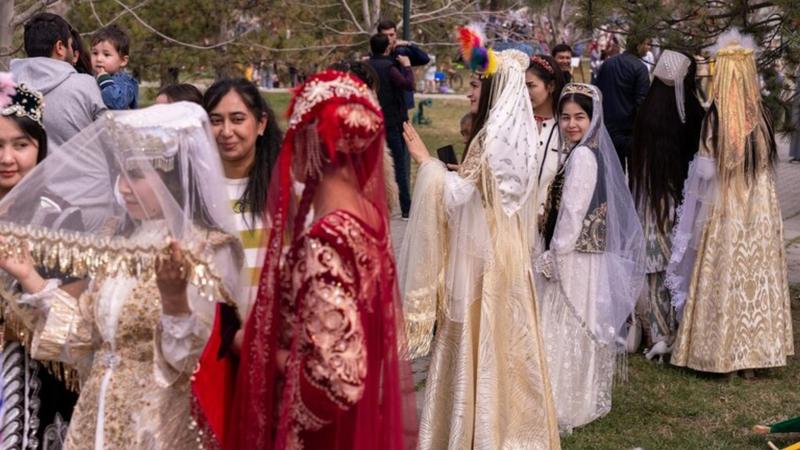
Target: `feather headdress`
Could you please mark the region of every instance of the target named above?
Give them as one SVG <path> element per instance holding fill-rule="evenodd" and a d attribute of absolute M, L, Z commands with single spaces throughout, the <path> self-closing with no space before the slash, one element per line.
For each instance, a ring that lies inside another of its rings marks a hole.
<path fill-rule="evenodd" d="M 494 51 L 486 46 L 487 38 L 478 24 L 472 24 L 462 27 L 459 31 L 459 37 L 463 59 L 468 67 L 473 71 L 483 76 L 491 76 L 497 69 L 497 57 Z"/>

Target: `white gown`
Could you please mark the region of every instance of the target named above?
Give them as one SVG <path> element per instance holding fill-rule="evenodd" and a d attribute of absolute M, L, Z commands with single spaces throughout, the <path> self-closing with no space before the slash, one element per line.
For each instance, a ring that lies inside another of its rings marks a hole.
<path fill-rule="evenodd" d="M 536 277 L 541 299 L 541 324 L 560 431 L 570 432 L 572 428 L 584 425 L 608 413 L 611 407 L 611 390 L 613 382 L 614 352 L 610 347 L 597 339 L 597 330 L 590 330 L 586 323 L 593 323 L 598 306 L 596 300 L 598 292 L 606 287 L 598 286 L 607 278 L 602 276 L 604 261 L 602 254 L 581 252 L 576 249 L 595 190 L 598 171 L 597 159 L 589 147 L 581 146 L 574 149 L 568 159 L 558 219 L 550 247 L 537 261 L 537 267 L 545 263 L 555 265 L 552 278 Z"/>

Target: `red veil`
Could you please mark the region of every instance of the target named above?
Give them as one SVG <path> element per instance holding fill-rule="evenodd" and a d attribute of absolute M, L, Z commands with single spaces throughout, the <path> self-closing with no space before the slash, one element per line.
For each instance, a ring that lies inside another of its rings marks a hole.
<path fill-rule="evenodd" d="M 219 444 L 228 449 L 292 449 L 290 423 L 294 409 L 300 406 L 291 396 L 299 377 L 292 377 L 290 366 L 284 379 L 275 363 L 280 335 L 293 328 L 297 337 L 298 323 L 287 323 L 279 312 L 282 261 L 287 248 L 306 231 L 311 203 L 319 180 L 327 165 L 349 165 L 358 182 L 363 196 L 379 215 L 384 233 L 389 233 L 388 213 L 383 176 L 384 131 L 382 114 L 374 94 L 360 80 L 341 72 L 327 71 L 312 76 L 296 90 L 289 108 L 289 127 L 271 180 L 265 223 L 271 224 L 257 299 L 246 323 L 240 361 L 233 389 L 221 383 L 234 381 L 231 357 L 223 358 L 226 336 L 220 315 L 195 377 L 193 387 L 197 418 L 208 444 Z M 402 315 L 393 253 L 389 244 L 373 258 L 380 275 L 375 282 L 378 313 L 366 336 L 370 341 L 367 356 L 367 373 L 362 397 L 346 412 L 355 416 L 355 430 L 335 431 L 326 448 L 378 449 L 395 450 L 415 448 L 417 436 L 416 409 L 410 366 L 400 355 L 405 347 Z M 296 337 L 290 346 L 290 362 L 297 354 Z"/>

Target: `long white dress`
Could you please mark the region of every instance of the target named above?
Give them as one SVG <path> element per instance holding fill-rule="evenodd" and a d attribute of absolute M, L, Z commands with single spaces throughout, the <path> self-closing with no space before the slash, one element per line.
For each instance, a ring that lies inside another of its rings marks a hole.
<path fill-rule="evenodd" d="M 597 330 L 590 329 L 590 324 L 595 322 L 598 292 L 605 290 L 604 259 L 603 254 L 578 250 L 586 236 L 584 222 L 594 211 L 589 211 L 596 189 L 598 174 L 597 158 L 589 147 L 579 146 L 572 151 L 566 162 L 558 219 L 548 250 L 538 259 L 537 264 L 552 264 L 552 276 L 548 279 L 542 276 L 537 277 L 537 285 L 541 294 L 541 324 L 558 419 L 559 427 L 563 432 L 584 425 L 608 413 L 611 408 L 611 393 L 615 356 L 613 349 L 605 343 L 608 339 L 598 339 Z"/>

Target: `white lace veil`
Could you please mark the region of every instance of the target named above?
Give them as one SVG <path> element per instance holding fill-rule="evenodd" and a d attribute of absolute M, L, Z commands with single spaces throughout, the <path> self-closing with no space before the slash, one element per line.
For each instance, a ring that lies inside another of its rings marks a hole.
<path fill-rule="evenodd" d="M 597 87 L 588 84 L 570 83 L 563 89 L 561 99 L 571 94 L 585 95 L 592 99 L 593 113 L 588 131 L 576 147 L 585 146 L 592 150 L 597 157 L 598 169 L 595 197 L 607 204 L 604 235 L 605 240 L 601 255 L 603 260 L 596 285 L 598 287 L 593 310 L 585 317 L 580 317 L 597 339 L 605 343 L 623 345 L 627 332 L 626 322 L 633 311 L 637 300 L 644 285 L 645 274 L 644 270 L 645 246 L 642 227 L 625 177 L 613 144 L 604 124 L 601 92 Z M 562 284 L 586 275 L 578 273 L 563 273 L 558 277 Z"/>
<path fill-rule="evenodd" d="M 237 302 L 239 298 L 241 248 L 237 241 L 233 214 L 225 194 L 222 166 L 205 111 L 196 104 L 181 102 L 168 105 L 158 105 L 140 110 L 106 114 L 53 152 L 0 201 L 0 254 L 15 254 L 30 248 L 36 265 L 58 278 L 127 275 L 153 277 L 155 258 L 167 247 L 167 239 L 177 239 L 195 265 L 190 281 L 209 299 Z"/>
<path fill-rule="evenodd" d="M 532 151 L 538 139 L 538 131 L 533 120 L 533 112 L 525 83 L 525 75 L 529 62 L 528 56 L 519 50 L 509 49 L 498 53 L 498 70 L 492 75 L 494 79 L 490 100 L 491 109 L 484 126 L 485 136 L 483 142 L 491 171 L 497 183 L 501 204 L 505 213 L 510 216 L 519 211 L 525 204 L 537 184 L 538 165 L 536 152 Z"/>
<path fill-rule="evenodd" d="M 685 106 L 684 80 L 691 65 L 690 59 L 685 54 L 670 50 L 664 50 L 661 55 L 653 71 L 653 75 L 669 86 L 674 87 L 676 103 L 681 121 L 685 123 L 686 119 Z"/>

